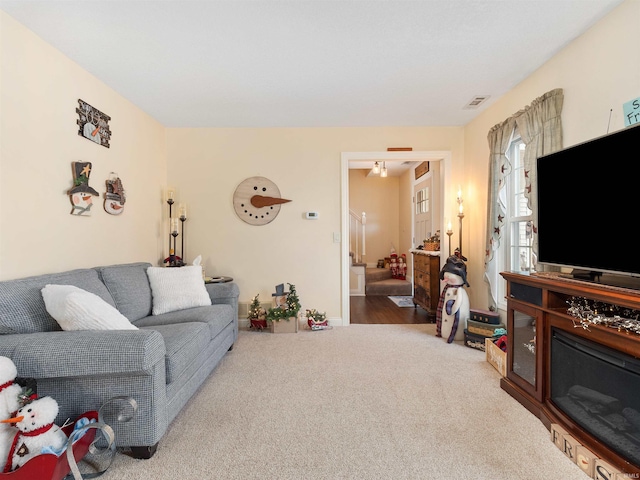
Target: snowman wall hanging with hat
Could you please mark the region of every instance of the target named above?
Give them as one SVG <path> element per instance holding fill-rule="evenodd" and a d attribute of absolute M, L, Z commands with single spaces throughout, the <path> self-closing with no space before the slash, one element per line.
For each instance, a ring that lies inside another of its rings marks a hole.
<path fill-rule="evenodd" d="M 87 216 L 91 215 L 91 208 L 93 204 L 92 196 L 100 196 L 96 190 L 89 186 L 89 178 L 92 166 L 91 162 L 72 162 L 73 175 L 74 179 L 74 186 L 67 192 L 70 197 L 72 208 L 71 215 Z"/>

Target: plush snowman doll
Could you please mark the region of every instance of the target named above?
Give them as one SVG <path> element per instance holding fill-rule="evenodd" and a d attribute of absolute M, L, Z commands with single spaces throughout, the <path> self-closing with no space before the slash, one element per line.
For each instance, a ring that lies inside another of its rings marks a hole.
<path fill-rule="evenodd" d="M 19 398 L 23 388 L 14 381 L 17 375 L 17 369 L 11 358 L 0 356 L 0 419 L 10 418 L 21 406 Z M 0 423 L 0 461 L 4 461 L 7 457 L 11 443 L 16 431 L 11 425 L 4 423 Z"/>
<path fill-rule="evenodd" d="M 17 410 L 15 417 L 3 420 L 1 422 L 15 424 L 16 428 L 6 459 L 3 472 L 8 473 L 24 465 L 32 458 L 41 454 L 44 448 L 55 450 L 61 450 L 67 442 L 67 438 L 64 432 L 54 422 L 59 410 L 57 402 L 52 397 L 42 397 L 31 402 Z"/>
<path fill-rule="evenodd" d="M 444 281 L 445 285 L 439 299 L 436 318 L 436 336 L 446 338 L 448 343 L 464 340 L 464 333 L 470 314 L 470 305 L 467 293 L 463 287 L 469 285 L 466 278 L 466 265 L 463 260 L 453 254 L 447 260 L 443 268 L 440 273 L 440 279 Z"/>

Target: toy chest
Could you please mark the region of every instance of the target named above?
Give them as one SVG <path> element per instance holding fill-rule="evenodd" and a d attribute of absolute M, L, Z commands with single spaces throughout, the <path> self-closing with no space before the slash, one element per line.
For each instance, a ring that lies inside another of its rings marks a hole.
<path fill-rule="evenodd" d="M 496 312 L 474 309 L 470 309 L 470 319 L 474 321 L 489 324 L 500 324 L 500 318 L 498 313 Z"/>
<path fill-rule="evenodd" d="M 464 331 L 464 344 L 467 346 L 478 350 L 485 351 L 485 338 L 487 337 L 471 333 L 466 328 Z"/>
<path fill-rule="evenodd" d="M 486 337 L 490 337 L 494 336 L 496 330 L 500 328 L 504 329 L 505 328 L 504 324 L 492 324 L 480 322 L 472 320 L 467 320 L 467 328 L 469 332 L 476 335 L 480 335 Z"/>
<path fill-rule="evenodd" d="M 507 364 L 506 352 L 502 351 L 492 340 L 491 338 L 485 338 L 485 344 L 486 358 L 487 362 L 491 364 L 503 377 L 506 377 L 506 362 Z"/>
<path fill-rule="evenodd" d="M 0 473 L 0 480 L 62 480 L 70 473 L 70 469 L 67 459 L 66 451 L 59 457 L 53 454 L 42 454 L 35 457 L 30 460 L 23 466 L 10 473 Z M 95 437 L 95 429 L 91 428 L 86 430 L 83 436 L 74 443 L 73 448 L 74 457 L 77 463 L 86 455 Z M 91 420 L 98 420 L 98 411 L 91 411 L 83 414 L 79 418 L 85 417 Z M 74 423 L 63 428 L 64 433 L 68 436 L 73 432 Z"/>

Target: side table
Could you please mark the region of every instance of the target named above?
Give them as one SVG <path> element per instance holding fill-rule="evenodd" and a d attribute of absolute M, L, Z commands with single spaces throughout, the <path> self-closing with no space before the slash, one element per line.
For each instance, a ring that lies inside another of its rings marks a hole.
<path fill-rule="evenodd" d="M 218 283 L 225 283 L 232 282 L 233 278 L 232 277 L 224 276 L 218 276 L 216 277 L 205 277 L 205 284 Z"/>

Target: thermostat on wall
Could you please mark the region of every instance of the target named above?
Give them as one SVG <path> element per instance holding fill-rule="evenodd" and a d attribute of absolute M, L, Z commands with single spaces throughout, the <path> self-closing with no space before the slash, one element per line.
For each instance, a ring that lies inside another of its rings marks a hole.
<path fill-rule="evenodd" d="M 309 219 L 316 219 L 319 217 L 319 213 L 317 212 L 306 212 L 306 218 Z"/>

